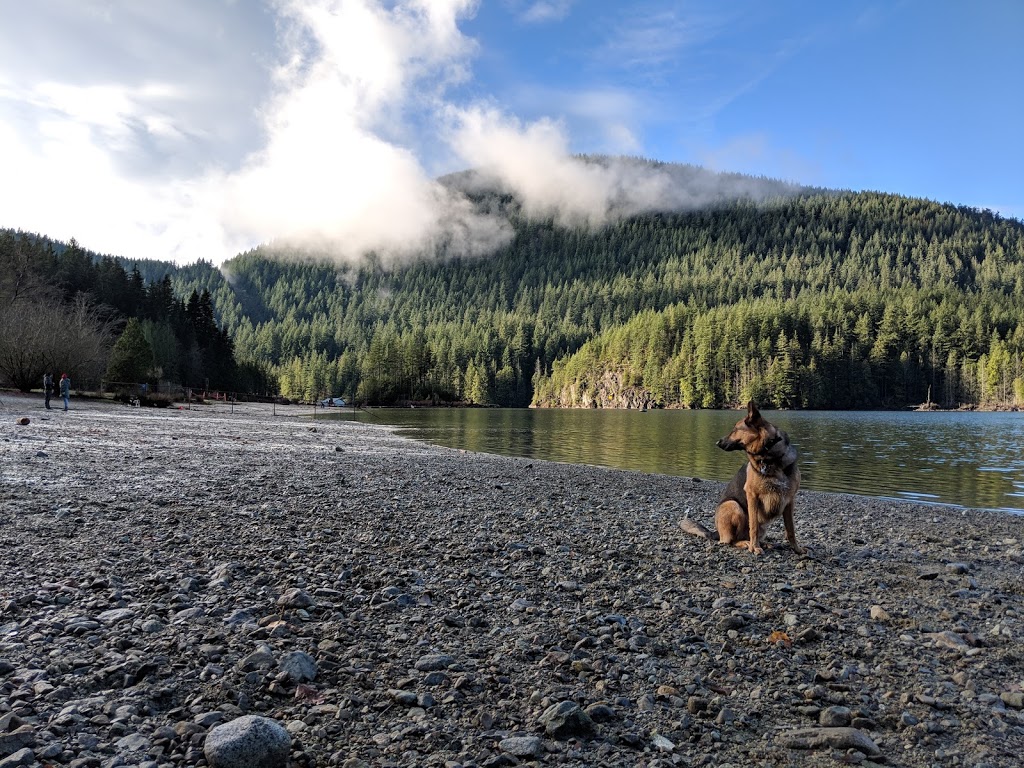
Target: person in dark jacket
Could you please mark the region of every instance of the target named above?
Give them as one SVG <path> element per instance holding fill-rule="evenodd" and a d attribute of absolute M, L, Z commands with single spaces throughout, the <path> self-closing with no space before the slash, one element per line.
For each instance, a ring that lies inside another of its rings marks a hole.
<path fill-rule="evenodd" d="M 48 411 L 51 409 L 50 402 L 51 396 L 53 392 L 53 377 L 51 373 L 47 372 L 44 376 L 43 381 L 43 386 L 45 401 L 45 407 Z"/>
<path fill-rule="evenodd" d="M 69 405 L 71 381 L 65 372 L 60 379 L 60 392 L 64 405 L 64 412 L 68 411 Z"/>

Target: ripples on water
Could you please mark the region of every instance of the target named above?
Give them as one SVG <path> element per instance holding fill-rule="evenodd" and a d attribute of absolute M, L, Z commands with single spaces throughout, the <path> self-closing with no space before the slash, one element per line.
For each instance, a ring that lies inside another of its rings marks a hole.
<path fill-rule="evenodd" d="M 1024 512 L 1024 459 L 1019 448 L 1024 442 L 1024 413 L 872 412 L 793 412 L 764 412 L 767 418 L 789 433 L 799 452 L 804 487 L 808 489 Z M 737 411 L 623 411 L 484 409 L 386 409 L 354 414 L 353 419 L 398 425 L 404 435 L 443 445 L 474 451 L 720 480 L 728 480 L 742 464 L 742 456 L 722 452 L 714 443 L 743 415 Z"/>

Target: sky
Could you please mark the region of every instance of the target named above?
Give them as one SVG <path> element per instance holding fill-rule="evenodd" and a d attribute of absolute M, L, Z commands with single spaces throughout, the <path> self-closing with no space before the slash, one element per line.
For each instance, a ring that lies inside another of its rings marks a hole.
<path fill-rule="evenodd" d="M 837 189 L 882 191 L 981 208 L 1024 220 L 1024 44 L 1024 3 L 1019 0 L 679 0 L 0 0 L 0 226 L 37 232 L 103 253 L 187 264 L 202 258 L 218 264 L 263 242 L 308 247 L 349 260 L 370 249 L 400 259 L 442 241 L 465 253 L 487 253 L 510 235 L 508 223 L 474 210 L 438 177 L 470 167 L 518 194 L 528 214 L 599 227 L 619 211 L 640 212 L 679 198 L 663 174 L 616 161 L 600 167 L 579 160 L 585 154 L 648 158 Z M 692 189 L 685 199 L 700 206 L 707 190 Z"/>

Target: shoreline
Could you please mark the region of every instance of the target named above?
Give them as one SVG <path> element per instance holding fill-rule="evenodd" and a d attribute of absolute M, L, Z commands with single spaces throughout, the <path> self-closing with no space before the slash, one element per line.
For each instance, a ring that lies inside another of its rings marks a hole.
<path fill-rule="evenodd" d="M 768 528 L 773 548 L 760 558 L 685 535 L 676 526 L 686 509 L 707 524 L 723 482 L 463 452 L 397 437 L 388 426 L 309 418 L 308 407 L 247 404 L 194 406 L 192 411 L 137 408 L 72 398 L 72 412 L 41 415 L 41 398 L 25 398 L 29 426 L 14 424 L 19 396 L 3 395 L 0 419 L 0 551 L 4 552 L 0 609 L 0 711 L 0 738 L 26 727 L 35 762 L 104 766 L 114 755 L 146 768 L 205 764 L 201 748 L 208 730 L 243 713 L 273 717 L 292 733 L 292 765 L 747 765 L 877 763 L 896 765 L 1015 765 L 1024 747 L 1024 593 L 1024 518 L 1010 513 L 801 490 L 796 513 L 797 534 L 812 555 L 799 558 L 784 545 L 780 521 Z M 567 737 L 547 733 L 542 718 L 548 707 L 569 702 L 591 715 L 593 729 Z M 298 652 L 314 660 L 313 678 L 296 680 L 283 661 Z"/>

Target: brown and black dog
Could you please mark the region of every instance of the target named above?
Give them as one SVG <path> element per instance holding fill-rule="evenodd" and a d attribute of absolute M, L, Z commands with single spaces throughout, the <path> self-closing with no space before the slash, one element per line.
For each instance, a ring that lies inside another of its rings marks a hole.
<path fill-rule="evenodd" d="M 786 432 L 778 429 L 762 417 L 755 404 L 751 401 L 745 418 L 737 422 L 733 430 L 716 444 L 725 451 L 745 450 L 748 460 L 727 485 L 716 511 L 715 520 L 717 533 L 686 517 L 679 524 L 686 532 L 725 544 L 743 546 L 756 555 L 762 553 L 761 540 L 768 522 L 782 514 L 788 541 L 796 554 L 805 554 L 806 550 L 797 544 L 793 516 L 795 499 L 800 483 L 800 474 L 797 464 L 797 453 Z"/>

